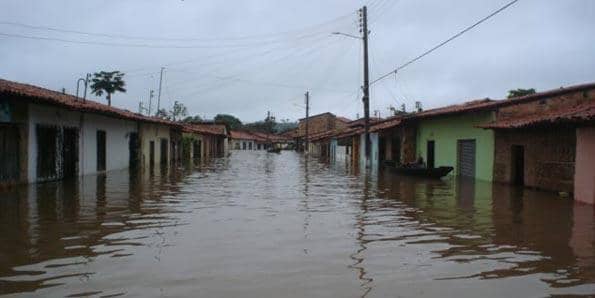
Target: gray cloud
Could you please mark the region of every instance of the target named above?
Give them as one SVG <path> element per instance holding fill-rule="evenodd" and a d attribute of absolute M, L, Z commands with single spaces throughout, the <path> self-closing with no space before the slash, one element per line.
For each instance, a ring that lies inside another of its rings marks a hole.
<path fill-rule="evenodd" d="M 149 89 L 157 89 L 160 66 L 167 67 L 161 105 L 170 106 L 175 99 L 184 102 L 192 113 L 211 118 L 219 112 L 235 114 L 245 121 L 260 120 L 269 109 L 279 118 L 297 119 L 303 116 L 303 92 L 311 89 L 313 113 L 328 111 L 352 118 L 362 110 L 358 92 L 361 81 L 361 48 L 357 40 L 329 35 L 334 31 L 357 34 L 355 11 L 365 2 L 348 0 L 299 1 L 250 0 L 246 1 L 105 0 L 69 1 L 3 0 L 0 4 L 0 20 L 67 29 L 132 36 L 197 39 L 204 40 L 164 40 L 123 39 L 36 30 L 0 24 L 0 33 L 66 39 L 76 41 L 195 47 L 170 49 L 139 47 L 119 47 L 0 37 L 0 77 L 58 90 L 63 87 L 74 93 L 76 80 L 87 72 L 116 69 L 127 72 L 128 93 L 114 96 L 114 105 L 136 110 L 140 100 L 147 100 Z M 418 99 L 428 108 L 478 98 L 503 98 L 509 89 L 522 87 L 543 90 L 595 80 L 595 18 L 595 2 L 590 0 L 521 0 L 514 6 L 422 60 L 373 86 L 371 107 L 386 115 L 388 105 L 398 106 L 404 102 L 410 109 Z M 380 76 L 505 4 L 505 0 L 476 1 L 472 0 L 370 0 L 370 46 L 372 78 Z M 242 36 L 261 36 L 245 39 L 211 40 Z"/>

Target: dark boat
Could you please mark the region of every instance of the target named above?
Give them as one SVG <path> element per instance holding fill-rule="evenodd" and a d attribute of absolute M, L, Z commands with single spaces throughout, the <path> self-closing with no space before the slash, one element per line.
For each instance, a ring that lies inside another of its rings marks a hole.
<path fill-rule="evenodd" d="M 434 178 L 440 178 L 445 176 L 450 173 L 453 169 L 453 167 L 447 166 L 438 167 L 434 168 L 421 167 L 417 166 L 396 166 L 394 167 L 389 167 L 393 172 L 404 175 L 417 176 L 421 177 Z"/>
<path fill-rule="evenodd" d="M 279 148 L 270 148 L 272 149 L 268 149 L 267 152 L 270 153 L 281 153 L 281 150 L 283 149 Z"/>

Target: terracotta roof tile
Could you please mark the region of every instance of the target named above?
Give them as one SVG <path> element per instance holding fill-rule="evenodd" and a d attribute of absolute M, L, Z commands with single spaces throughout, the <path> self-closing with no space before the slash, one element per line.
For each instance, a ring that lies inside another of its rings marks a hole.
<path fill-rule="evenodd" d="M 68 109 L 77 111 L 101 114 L 124 119 L 162 124 L 181 128 L 180 124 L 166 120 L 154 117 L 150 117 L 126 110 L 113 107 L 90 100 L 86 100 L 70 95 L 31 85 L 0 79 L 0 94 L 17 96 L 22 97 L 30 101 L 35 103 L 55 105 Z"/>
<path fill-rule="evenodd" d="M 563 109 L 559 109 L 537 114 L 528 115 L 500 120 L 485 125 L 481 125 L 477 127 L 497 129 L 508 129 L 521 128 L 542 125 L 577 123 L 595 122 L 595 102 L 588 102 L 580 105 Z"/>

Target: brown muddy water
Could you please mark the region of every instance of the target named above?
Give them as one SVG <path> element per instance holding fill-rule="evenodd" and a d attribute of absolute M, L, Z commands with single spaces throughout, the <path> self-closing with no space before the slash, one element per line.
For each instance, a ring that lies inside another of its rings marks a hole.
<path fill-rule="evenodd" d="M 127 171 L 63 182 L 33 185 L 0 194 L 0 295 L 35 297 L 357 297 L 509 297 L 586 296 L 595 294 L 595 216 L 593 207 L 578 205 L 552 194 L 480 182 L 459 180 L 431 181 L 399 177 L 384 172 L 376 176 L 354 174 L 341 164 L 329 166 L 291 152 L 284 152 L 280 155 L 254 152 L 234 152 L 232 157 L 189 168 L 131 175 Z"/>

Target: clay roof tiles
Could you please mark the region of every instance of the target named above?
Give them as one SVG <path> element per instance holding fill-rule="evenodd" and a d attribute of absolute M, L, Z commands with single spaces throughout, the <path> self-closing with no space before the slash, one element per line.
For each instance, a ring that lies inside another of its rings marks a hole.
<path fill-rule="evenodd" d="M 507 129 L 522 128 L 541 125 L 562 124 L 571 124 L 591 122 L 595 122 L 595 102 L 588 102 L 583 104 L 563 109 L 559 109 L 528 115 L 499 120 L 491 123 L 478 126 L 483 128 L 502 129 Z"/>
<path fill-rule="evenodd" d="M 99 103 L 91 100 L 84 100 L 75 96 L 62 93 L 31 85 L 0 79 L 0 94 L 12 95 L 26 98 L 32 102 L 43 104 L 47 104 L 59 106 L 68 109 L 77 111 L 95 113 L 124 119 L 131 120 L 162 124 L 181 128 L 180 124 L 155 117 L 151 117 Z"/>

